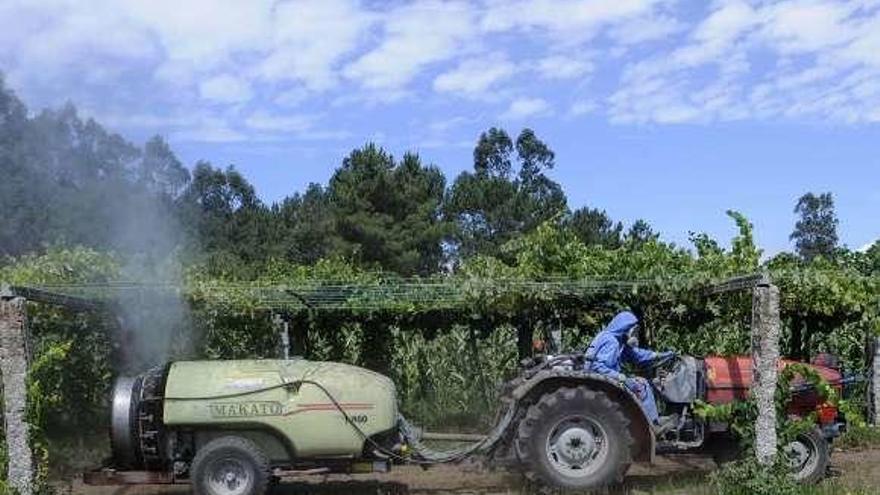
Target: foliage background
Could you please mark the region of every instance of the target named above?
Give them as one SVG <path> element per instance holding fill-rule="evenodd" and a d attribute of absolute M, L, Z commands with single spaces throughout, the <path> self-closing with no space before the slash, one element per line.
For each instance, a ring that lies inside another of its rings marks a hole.
<path fill-rule="evenodd" d="M 515 370 L 518 358 L 531 352 L 531 339 L 561 328 L 566 349 L 582 348 L 614 313 L 627 307 L 641 315 L 647 344 L 694 355 L 743 353 L 748 350 L 751 296 L 745 291 L 711 295 L 704 290 L 712 281 L 767 270 L 782 290 L 783 353 L 804 360 L 821 351 L 838 354 L 849 371 L 864 368 L 867 338 L 878 333 L 880 242 L 862 254 L 838 246 L 832 195 L 804 194 L 794 210 L 801 217 L 792 236 L 800 250 L 765 258 L 755 243 L 748 219 L 728 211 L 736 229 L 729 243 L 694 232 L 687 248 L 663 242 L 644 220 L 625 226 L 597 207 L 570 208 L 562 187 L 547 174 L 555 167 L 555 153 L 529 128 L 514 136 L 499 128 L 487 129 L 475 142 L 472 168 L 449 180 L 413 152 L 397 158 L 370 142 L 348 154 L 326 184 L 313 184 L 275 204 L 264 204 L 251 184 L 233 167 L 219 167 L 204 161 L 185 167 L 160 135 L 138 146 L 78 113 L 73 105 L 33 112 L 0 82 L 0 282 L 29 286 L 66 285 L 106 287 L 118 282 L 134 282 L 162 293 L 106 291 L 117 303 L 110 313 L 86 313 L 40 304 L 29 305 L 34 354 L 30 390 L 37 445 L 48 443 L 55 467 L 74 459 L 95 463 L 106 453 L 84 456 L 96 438 L 105 438 L 111 379 L 171 358 L 277 357 L 280 343 L 272 312 L 249 287 L 282 286 L 328 290 L 341 284 L 368 284 L 390 288 L 385 302 L 368 308 L 349 305 L 315 312 L 297 305 L 283 308 L 291 323 L 295 352 L 311 359 L 341 360 L 387 373 L 397 382 L 403 412 L 429 427 L 482 428 L 491 416 L 498 384 Z M 395 289 L 440 283 L 456 288 L 455 304 L 430 298 L 417 304 L 394 299 Z M 607 283 L 602 290 L 588 289 L 582 281 L 638 281 L 638 285 Z M 541 282 L 554 283 L 555 290 L 542 290 Z"/>
<path fill-rule="evenodd" d="M 521 332 L 528 331 L 527 344 L 554 329 L 562 329 L 566 349 L 582 348 L 617 310 L 633 307 L 645 320 L 645 336 L 652 346 L 695 355 L 744 353 L 748 351 L 751 296 L 748 290 L 707 296 L 704 289 L 711 281 L 768 268 L 782 289 L 783 354 L 806 358 L 823 351 L 839 355 L 847 369 L 857 371 L 864 367 L 866 337 L 877 332 L 878 278 L 861 273 L 852 263 L 772 259 L 761 265 L 747 220 L 731 212 L 739 230 L 727 251 L 703 236 L 696 236 L 694 252 L 659 242 L 628 243 L 614 249 L 587 245 L 551 221 L 504 247 L 508 260 L 479 255 L 464 263 L 459 273 L 432 278 L 459 285 L 467 295 L 456 307 L 424 305 L 414 309 L 392 305 L 385 309 L 338 308 L 329 310 L 288 309 L 296 352 L 310 359 L 337 360 L 370 367 L 389 374 L 398 385 L 403 411 L 429 426 L 457 424 L 463 426 L 483 425 L 493 406 L 493 393 L 504 377 L 514 371 L 521 353 Z M 35 347 L 32 387 L 41 398 L 40 423 L 50 430 L 90 427 L 103 421 L 117 350 L 117 323 L 106 315 L 32 303 L 30 321 Z M 279 352 L 279 338 L 272 312 L 248 291 L 227 290 L 231 282 L 261 286 L 283 282 L 288 285 L 358 283 L 381 280 L 385 283 L 413 282 L 367 271 L 337 258 L 308 266 L 271 262 L 255 278 L 244 280 L 213 275 L 205 266 L 190 266 L 183 287 L 191 326 L 180 330 L 200 336 L 194 347 L 174 350 L 179 356 L 216 358 L 275 357 Z M 121 264 L 112 256 L 84 248 L 48 250 L 46 254 L 24 256 L 0 269 L 0 278 L 14 284 L 107 283 L 119 276 Z M 642 280 L 641 286 L 593 291 L 529 291 L 504 282 L 514 280 L 583 280 Z M 468 292 L 469 280 L 498 280 L 496 285 Z"/>

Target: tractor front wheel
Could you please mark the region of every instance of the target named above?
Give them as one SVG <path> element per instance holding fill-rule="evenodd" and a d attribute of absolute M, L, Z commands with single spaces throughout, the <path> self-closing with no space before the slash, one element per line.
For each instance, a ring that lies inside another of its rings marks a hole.
<path fill-rule="evenodd" d="M 782 450 L 790 467 L 792 475 L 796 481 L 807 484 L 817 483 L 825 476 L 830 460 L 829 443 L 817 428 L 796 436 L 795 440 L 784 446 Z"/>
<path fill-rule="evenodd" d="M 535 404 L 531 406 L 519 424 L 516 441 L 516 450 L 528 478 L 548 486 L 566 490 L 584 490 L 604 487 L 621 482 L 631 462 L 631 446 L 633 441 L 628 429 L 628 421 L 621 407 L 602 392 L 591 390 L 585 387 L 561 388 L 545 395 Z"/>

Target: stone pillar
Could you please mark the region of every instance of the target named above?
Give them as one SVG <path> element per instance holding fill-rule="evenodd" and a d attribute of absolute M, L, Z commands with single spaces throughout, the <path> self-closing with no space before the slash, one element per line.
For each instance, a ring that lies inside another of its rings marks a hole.
<path fill-rule="evenodd" d="M 280 358 L 286 360 L 290 359 L 291 350 L 291 346 L 289 328 L 289 322 L 288 318 L 278 313 L 274 313 L 272 319 L 273 323 L 279 334 Z"/>
<path fill-rule="evenodd" d="M 755 454 L 760 463 L 767 465 L 773 463 L 777 450 L 777 442 L 775 396 L 778 376 L 779 340 L 781 325 L 779 306 L 779 288 L 766 281 L 754 288 L 752 312 L 751 347 L 753 361 L 754 379 L 752 394 L 757 406 L 758 414 L 755 426 Z"/>
<path fill-rule="evenodd" d="M 872 424 L 875 426 L 880 426 L 880 337 L 872 337 L 872 371 L 870 384 L 871 388 L 870 394 L 872 401 L 869 406 Z"/>
<path fill-rule="evenodd" d="M 4 403 L 5 437 L 9 461 L 7 477 L 9 483 L 20 495 L 28 495 L 32 494 L 33 466 L 32 454 L 29 442 L 29 425 L 26 420 L 27 402 L 27 376 L 29 355 L 26 310 L 26 300 L 19 297 L 12 298 L 0 298 L 0 372 L 2 372 L 2 383 Z"/>

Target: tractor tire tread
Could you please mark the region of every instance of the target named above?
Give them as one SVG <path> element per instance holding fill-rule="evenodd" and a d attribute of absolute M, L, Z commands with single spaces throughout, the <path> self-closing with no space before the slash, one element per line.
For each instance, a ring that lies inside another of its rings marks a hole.
<path fill-rule="evenodd" d="M 631 463 L 631 452 L 634 441 L 629 431 L 629 422 L 622 408 L 603 392 L 590 389 L 584 386 L 577 387 L 563 387 L 544 395 L 535 403 L 529 407 L 524 417 L 518 425 L 515 446 L 525 478 L 540 492 L 557 492 L 568 488 L 554 486 L 554 481 L 542 474 L 540 455 L 533 447 L 534 437 L 548 415 L 561 404 L 576 401 L 592 404 L 595 410 L 602 411 L 609 416 L 610 424 L 614 430 L 610 435 L 618 436 L 620 441 L 619 461 L 615 467 L 613 475 L 588 488 L 600 488 L 621 482 Z M 581 490 L 581 487 L 569 489 Z"/>
<path fill-rule="evenodd" d="M 805 433 L 805 434 L 816 447 L 816 454 L 818 457 L 815 469 L 804 477 L 798 481 L 803 484 L 816 484 L 824 478 L 828 470 L 831 455 L 829 442 L 824 437 L 819 429 L 816 428 Z"/>

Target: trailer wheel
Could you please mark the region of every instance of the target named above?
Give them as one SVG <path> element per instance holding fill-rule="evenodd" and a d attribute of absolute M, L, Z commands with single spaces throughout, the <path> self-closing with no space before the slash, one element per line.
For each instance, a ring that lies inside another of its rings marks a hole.
<path fill-rule="evenodd" d="M 191 478 L 195 495 L 263 495 L 266 491 L 270 477 L 268 457 L 252 441 L 238 436 L 226 436 L 211 441 L 198 450 L 192 464 Z"/>
<path fill-rule="evenodd" d="M 807 484 L 812 484 L 818 482 L 825 476 L 830 460 L 829 444 L 818 429 L 814 429 L 797 436 L 795 440 L 783 447 L 783 451 L 787 458 L 792 475 L 796 481 Z"/>
<path fill-rule="evenodd" d="M 583 387 L 573 388 L 561 388 L 545 395 L 531 407 L 519 424 L 516 445 L 517 452 L 527 478 L 549 486 L 565 490 L 583 490 L 604 487 L 621 482 L 631 462 L 631 447 L 633 440 L 628 429 L 628 421 L 621 407 L 609 398 L 606 394 Z"/>

